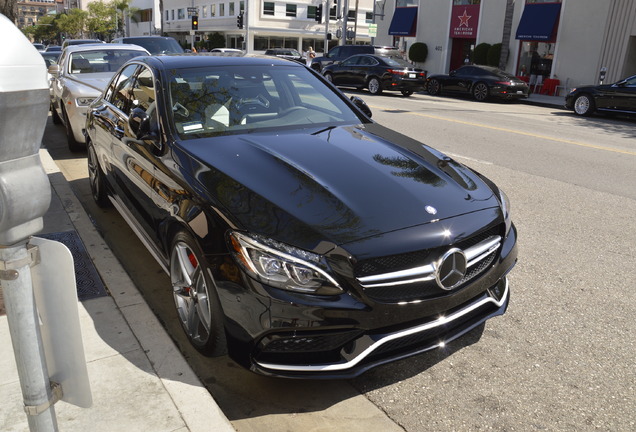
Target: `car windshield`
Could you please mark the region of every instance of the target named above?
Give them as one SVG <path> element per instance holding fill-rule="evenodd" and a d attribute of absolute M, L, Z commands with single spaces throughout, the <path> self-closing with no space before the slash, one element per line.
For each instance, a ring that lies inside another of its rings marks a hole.
<path fill-rule="evenodd" d="M 386 63 L 388 66 L 396 67 L 413 68 L 413 65 L 406 61 L 401 58 L 393 57 L 383 57 L 383 59 Z"/>
<path fill-rule="evenodd" d="M 253 132 L 273 128 L 278 129 L 306 127 L 324 127 L 346 124 L 357 124 L 361 122 L 354 111 L 332 90 L 326 86 L 305 68 L 264 65 L 229 66 L 171 70 L 170 95 L 171 116 L 174 128 L 182 139 L 195 138 L 225 134 Z"/>
<path fill-rule="evenodd" d="M 152 37 L 148 37 L 144 38 L 126 38 L 125 43 L 133 44 L 141 46 L 147 50 L 153 55 L 183 53 L 184 49 L 173 39 L 156 38 Z"/>
<path fill-rule="evenodd" d="M 69 72 L 73 74 L 82 74 L 108 72 L 114 72 L 118 70 L 120 66 L 130 59 L 147 54 L 139 50 L 123 50 L 99 49 L 99 50 L 75 52 L 71 54 L 71 58 L 69 64 Z"/>

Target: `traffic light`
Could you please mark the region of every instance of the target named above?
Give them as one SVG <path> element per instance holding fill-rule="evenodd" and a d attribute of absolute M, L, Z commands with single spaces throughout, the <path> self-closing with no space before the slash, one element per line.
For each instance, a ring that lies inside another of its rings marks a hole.
<path fill-rule="evenodd" d="M 323 7 L 322 3 L 316 7 L 315 20 L 317 22 L 321 22 L 322 20 L 322 15 Z"/>
<path fill-rule="evenodd" d="M 198 16 L 194 15 L 193 17 L 192 15 L 192 30 L 198 30 Z"/>
<path fill-rule="evenodd" d="M 243 29 L 244 25 L 244 14 L 242 11 L 237 17 L 237 26 L 239 29 Z"/>

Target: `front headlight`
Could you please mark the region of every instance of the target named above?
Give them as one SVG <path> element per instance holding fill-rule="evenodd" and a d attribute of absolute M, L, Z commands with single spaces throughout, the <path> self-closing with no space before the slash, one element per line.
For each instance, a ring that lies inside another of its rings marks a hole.
<path fill-rule="evenodd" d="M 326 295 L 336 295 L 344 292 L 328 272 L 328 266 L 323 257 L 319 255 L 257 235 L 250 235 L 233 231 L 228 236 L 232 252 L 240 266 L 253 278 L 265 284 L 281 289 L 309 294 Z"/>
<path fill-rule="evenodd" d="M 93 97 L 78 97 L 77 99 L 76 97 L 76 102 L 77 106 L 87 106 L 91 104 L 95 98 Z"/>
<path fill-rule="evenodd" d="M 506 234 L 507 234 L 511 226 L 510 206 L 510 202 L 508 196 L 499 188 L 499 196 L 501 207 L 505 222 L 506 228 Z"/>

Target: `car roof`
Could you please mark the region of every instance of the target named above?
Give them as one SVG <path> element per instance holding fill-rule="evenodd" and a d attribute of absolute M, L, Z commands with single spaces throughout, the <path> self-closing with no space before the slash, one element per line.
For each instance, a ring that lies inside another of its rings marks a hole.
<path fill-rule="evenodd" d="M 189 53 L 184 54 L 175 54 L 167 56 L 153 56 L 139 57 L 131 61 L 141 61 L 152 67 L 163 69 L 172 69 L 230 65 L 267 65 L 305 68 L 299 63 L 295 62 L 291 62 L 285 59 L 262 55 L 252 54 L 241 56 L 234 55 L 230 56 L 213 53 L 201 53 L 197 54 Z"/>
<path fill-rule="evenodd" d="M 89 51 L 104 50 L 139 50 L 147 52 L 144 48 L 137 45 L 131 44 L 110 44 L 96 43 L 94 44 L 90 44 L 70 45 L 65 48 L 66 51 L 70 53 L 79 52 Z"/>

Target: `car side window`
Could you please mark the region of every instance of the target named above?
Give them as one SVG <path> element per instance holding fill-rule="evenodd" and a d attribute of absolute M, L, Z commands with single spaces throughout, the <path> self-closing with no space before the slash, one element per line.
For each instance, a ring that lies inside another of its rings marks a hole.
<path fill-rule="evenodd" d="M 328 57 L 333 57 L 331 58 L 339 57 L 341 53 L 341 47 L 333 47 L 328 54 Z"/>
<path fill-rule="evenodd" d="M 341 65 L 346 66 L 350 66 L 354 65 L 359 64 L 360 58 L 359 56 L 355 56 L 347 59 L 342 62 L 341 61 Z"/>
<path fill-rule="evenodd" d="M 107 95 L 107 100 L 113 104 L 117 108 L 127 115 L 132 107 L 132 78 L 138 67 L 137 65 L 129 65 L 121 71 L 117 78 L 113 83 L 112 88 L 108 90 L 112 93 Z"/>
<path fill-rule="evenodd" d="M 359 64 L 363 66 L 373 66 L 378 64 L 378 61 L 372 57 L 364 56 L 362 57 L 361 58 Z"/>
<path fill-rule="evenodd" d="M 629 78 L 626 81 L 626 86 L 631 87 L 636 87 L 636 76 Z"/>

